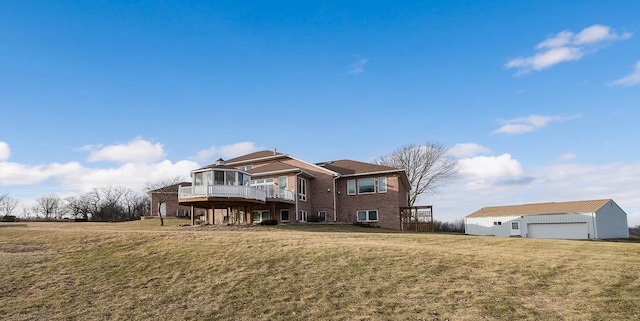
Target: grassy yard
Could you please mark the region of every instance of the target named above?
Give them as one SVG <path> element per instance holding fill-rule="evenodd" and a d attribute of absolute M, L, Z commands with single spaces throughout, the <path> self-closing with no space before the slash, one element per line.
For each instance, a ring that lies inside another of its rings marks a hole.
<path fill-rule="evenodd" d="M 640 320 L 640 247 L 639 243 L 511 239 L 434 234 L 405 234 L 377 229 L 326 225 L 250 227 L 179 227 L 177 220 L 168 220 L 167 226 L 161 228 L 156 220 L 122 223 L 0 223 L 0 316 L 5 320 L 340 320 Z"/>

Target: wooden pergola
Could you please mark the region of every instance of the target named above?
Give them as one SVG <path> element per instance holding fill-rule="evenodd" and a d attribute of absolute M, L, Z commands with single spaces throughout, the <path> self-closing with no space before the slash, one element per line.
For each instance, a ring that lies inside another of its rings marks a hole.
<path fill-rule="evenodd" d="M 401 230 L 411 232 L 434 232 L 433 206 L 429 205 L 421 206 L 400 207 Z"/>

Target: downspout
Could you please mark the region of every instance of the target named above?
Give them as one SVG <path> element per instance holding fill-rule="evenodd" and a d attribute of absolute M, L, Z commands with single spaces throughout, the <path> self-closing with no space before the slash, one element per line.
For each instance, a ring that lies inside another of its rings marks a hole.
<path fill-rule="evenodd" d="M 334 177 L 333 182 L 333 209 L 334 219 L 334 223 L 337 222 L 337 202 L 336 197 L 337 193 L 336 188 L 336 180 L 341 177 L 338 175 Z"/>
<path fill-rule="evenodd" d="M 298 204 L 299 200 L 298 182 L 300 173 L 296 173 L 298 174 L 295 174 L 295 196 L 294 194 L 295 202 L 295 213 L 296 221 L 299 222 L 299 216 L 298 218 L 299 212 Z"/>

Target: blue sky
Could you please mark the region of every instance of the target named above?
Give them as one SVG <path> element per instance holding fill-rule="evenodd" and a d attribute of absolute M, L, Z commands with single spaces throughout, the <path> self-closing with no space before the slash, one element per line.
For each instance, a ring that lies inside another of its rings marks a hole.
<path fill-rule="evenodd" d="M 2 1 L 0 5 L 0 192 L 8 192 L 25 204 L 42 195 L 55 192 L 63 196 L 86 191 L 94 186 L 123 185 L 140 190 L 146 180 L 187 173 L 195 167 L 255 150 L 274 148 L 311 162 L 348 158 L 368 162 L 405 144 L 433 141 L 447 145 L 464 166 L 460 176 L 438 194 L 422 198 L 422 204 L 433 204 L 440 220 L 458 219 L 484 206 L 600 198 L 612 198 L 628 212 L 631 226 L 640 223 L 640 155 L 637 144 L 640 115 L 640 8 L 635 1 L 447 1 L 296 2 L 188 1 Z"/>

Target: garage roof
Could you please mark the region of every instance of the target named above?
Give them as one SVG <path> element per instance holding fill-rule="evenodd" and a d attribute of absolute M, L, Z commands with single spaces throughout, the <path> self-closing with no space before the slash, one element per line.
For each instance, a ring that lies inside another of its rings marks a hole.
<path fill-rule="evenodd" d="M 560 202 L 537 203 L 531 204 L 515 205 L 505 206 L 485 207 L 467 216 L 468 217 L 483 217 L 504 216 L 553 214 L 572 213 L 591 213 L 595 212 L 612 200 L 610 199 L 602 199 L 600 200 L 588 200 L 582 201 Z"/>

